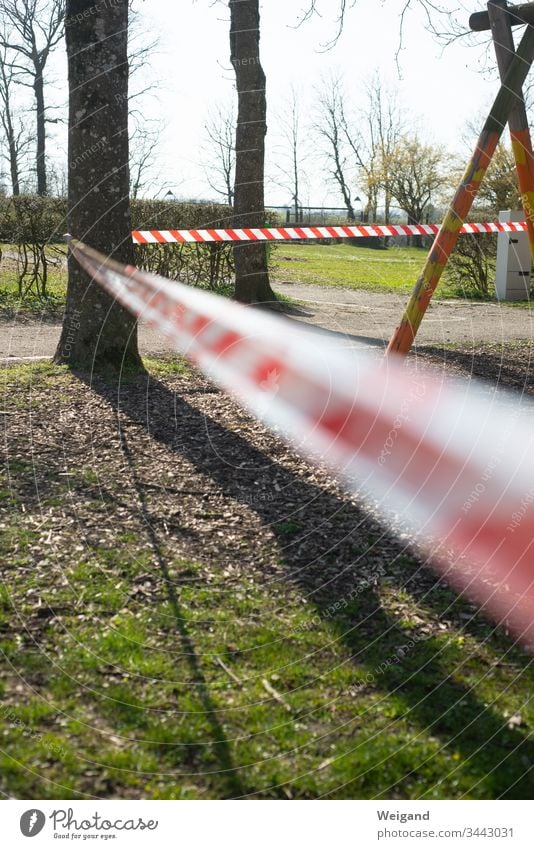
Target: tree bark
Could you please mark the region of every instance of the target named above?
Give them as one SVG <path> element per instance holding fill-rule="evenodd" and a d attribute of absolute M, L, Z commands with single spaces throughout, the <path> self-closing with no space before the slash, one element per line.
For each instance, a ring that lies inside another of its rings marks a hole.
<path fill-rule="evenodd" d="M 419 234 L 414 234 L 408 239 L 408 244 L 416 248 L 422 248 L 423 246 L 422 236 Z M 422 223 L 422 218 L 415 212 L 411 211 L 407 211 L 408 221 L 408 225 L 417 225 Z"/>
<path fill-rule="evenodd" d="M 34 89 L 36 108 L 36 162 L 37 184 L 37 194 L 44 197 L 47 193 L 46 144 L 45 104 L 44 97 L 44 83 L 42 70 L 36 64 L 36 71 L 34 81 Z"/>
<path fill-rule="evenodd" d="M 231 19 L 230 37 L 231 61 L 235 71 L 238 96 L 238 119 L 236 133 L 236 159 L 234 201 L 234 228 L 250 228 L 263 227 L 265 223 L 264 195 L 265 136 L 267 131 L 266 108 L 265 75 L 261 65 L 259 51 L 260 29 L 259 0 L 229 0 Z M 275 302 L 276 298 L 269 281 L 266 246 L 261 243 L 249 243 L 234 247 L 235 275 L 235 299 L 246 303 Z"/>
<path fill-rule="evenodd" d="M 2 109 L 2 113 L 0 119 L 5 135 L 8 149 L 8 153 L 12 191 L 13 196 L 18 196 L 20 192 L 19 163 L 19 148 L 17 136 L 14 125 L 11 96 L 11 88 L 13 80 L 14 71 L 8 60 L 7 51 L 0 55 L 0 102 Z"/>
<path fill-rule="evenodd" d="M 18 153 L 14 139 L 11 136 L 8 140 L 9 159 L 10 165 L 10 171 L 12 190 L 12 194 L 15 198 L 20 195 L 20 184 L 18 162 Z"/>
<path fill-rule="evenodd" d="M 293 172 L 294 194 L 295 221 L 299 222 L 299 181 L 298 158 L 298 152 L 297 141 L 295 140 L 293 147 Z"/>
<path fill-rule="evenodd" d="M 128 90 L 127 32 L 128 22 L 128 0 L 121 0 L 100 5 L 98 14 L 91 14 L 95 0 L 70 0 L 67 4 L 67 21 L 66 35 L 69 75 L 69 151 L 68 228 L 73 237 L 86 241 L 106 255 L 125 263 L 133 263 L 129 198 Z M 137 328 L 135 319 L 106 293 L 82 270 L 71 255 L 69 259 L 67 302 L 62 332 L 54 361 L 85 369 L 142 369 L 137 344 Z"/>
<path fill-rule="evenodd" d="M 13 124 L 11 112 L 11 103 L 9 93 L 9 88 L 5 90 L 3 99 L 4 111 L 2 118 L 2 122 L 6 136 L 8 150 L 12 191 L 13 196 L 20 196 L 20 185 L 17 140 Z"/>

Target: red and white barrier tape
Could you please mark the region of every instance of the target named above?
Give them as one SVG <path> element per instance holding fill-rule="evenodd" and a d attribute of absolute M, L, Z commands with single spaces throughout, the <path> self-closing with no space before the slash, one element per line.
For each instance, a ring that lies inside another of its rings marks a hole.
<path fill-rule="evenodd" d="M 262 313 L 214 295 L 112 262 L 80 242 L 70 241 L 71 251 L 87 272 L 132 313 L 167 333 L 182 352 L 259 418 L 311 458 L 325 462 L 369 502 L 385 511 L 394 525 L 410 532 L 450 582 L 467 593 L 529 645 L 534 646 L 534 433 L 531 425 L 534 407 L 530 401 L 477 386 L 470 380 L 455 384 L 394 357 L 376 359 L 333 348 L 331 340 L 316 331 L 296 328 L 283 318 Z"/>
<path fill-rule="evenodd" d="M 256 228 L 232 229 L 152 230 L 132 231 L 133 243 L 140 245 L 148 244 L 233 242 L 304 240 L 315 240 L 329 238 L 351 238 L 423 235 L 436 235 L 439 231 L 439 225 L 430 224 L 424 225 L 377 225 L 341 226 Z M 527 229 L 526 222 L 493 222 L 491 223 L 467 223 L 462 226 L 460 233 L 479 234 L 506 232 L 521 232 Z"/>

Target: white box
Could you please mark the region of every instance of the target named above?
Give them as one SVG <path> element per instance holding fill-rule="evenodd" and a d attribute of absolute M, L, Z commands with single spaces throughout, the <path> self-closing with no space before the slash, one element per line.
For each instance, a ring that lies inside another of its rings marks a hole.
<path fill-rule="evenodd" d="M 532 259 L 528 232 L 499 233 L 497 243 L 497 258 L 495 288 L 496 300 L 528 300 L 531 282 Z M 525 220 L 525 214 L 523 210 L 506 210 L 499 213 L 499 222 L 516 222 Z"/>

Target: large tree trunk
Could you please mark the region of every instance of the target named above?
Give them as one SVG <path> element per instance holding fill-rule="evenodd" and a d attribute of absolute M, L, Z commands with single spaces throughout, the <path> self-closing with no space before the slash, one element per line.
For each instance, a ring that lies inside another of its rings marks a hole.
<path fill-rule="evenodd" d="M 85 241 L 106 255 L 126 263 L 133 263 L 129 198 L 128 89 L 127 35 L 128 17 L 128 0 L 121 0 L 100 5 L 98 14 L 91 14 L 95 0 L 68 0 L 67 17 L 70 23 L 66 30 L 69 78 L 69 158 L 68 227 L 74 237 Z M 54 361 L 81 368 L 104 369 L 109 367 L 135 369 L 142 368 L 137 346 L 137 329 L 135 319 L 107 294 L 69 257 L 67 304 L 61 337 Z"/>
<path fill-rule="evenodd" d="M 45 107 L 44 100 L 44 83 L 42 70 L 36 69 L 36 74 L 34 80 L 34 88 L 36 107 L 36 161 L 37 183 L 37 194 L 44 197 L 47 193 L 46 153 L 45 149 L 46 139 Z"/>
<path fill-rule="evenodd" d="M 231 16 L 230 42 L 231 50 L 231 62 L 235 71 L 238 96 L 238 120 L 236 134 L 236 158 L 234 204 L 234 227 L 262 228 L 265 223 L 264 198 L 264 173 L 266 122 L 266 109 L 265 76 L 260 62 L 259 49 L 260 32 L 259 0 L 229 0 Z M 266 246 L 260 242 L 234 246 L 234 253 L 236 280 L 234 298 L 245 303 L 274 302 L 276 298 L 269 281 Z"/>
<path fill-rule="evenodd" d="M 415 234 L 408 239 L 408 245 L 418 248 L 422 248 L 423 246 L 422 236 L 419 234 Z M 417 213 L 412 210 L 407 212 L 409 225 L 417 225 L 422 222 L 421 218 Z"/>
<path fill-rule="evenodd" d="M 390 224 L 391 212 L 391 194 L 387 182 L 384 191 L 384 215 L 385 221 L 383 222 L 387 225 Z M 384 247 L 388 249 L 390 242 L 390 237 L 387 235 L 384 239 Z"/>

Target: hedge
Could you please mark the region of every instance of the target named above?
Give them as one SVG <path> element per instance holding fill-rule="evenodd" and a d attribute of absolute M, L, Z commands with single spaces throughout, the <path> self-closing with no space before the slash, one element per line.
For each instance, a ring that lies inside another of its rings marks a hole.
<path fill-rule="evenodd" d="M 31 293 L 45 297 L 48 267 L 54 260 L 50 253 L 50 246 L 59 243 L 67 229 L 67 200 L 63 198 L 28 196 L 0 197 L 0 241 L 16 246 L 18 254 L 17 279 L 20 295 Z M 233 277 L 233 255 L 231 243 L 198 244 L 135 246 L 135 263 L 143 269 L 191 284 L 219 291 L 230 290 Z M 133 229 L 196 229 L 202 227 L 218 228 L 231 226 L 231 208 L 211 203 L 186 203 L 158 200 L 133 200 L 131 205 Z"/>
<path fill-rule="evenodd" d="M 228 243 L 155 244 L 135 246 L 135 264 L 144 269 L 171 279 L 178 279 L 189 284 L 219 291 L 229 290 L 232 284 L 234 268 L 232 246 Z M 133 200 L 131 205 L 133 230 L 150 229 L 162 230 L 175 229 L 222 228 L 231 226 L 231 211 L 229 207 L 216 204 L 200 204 L 143 200 Z"/>

